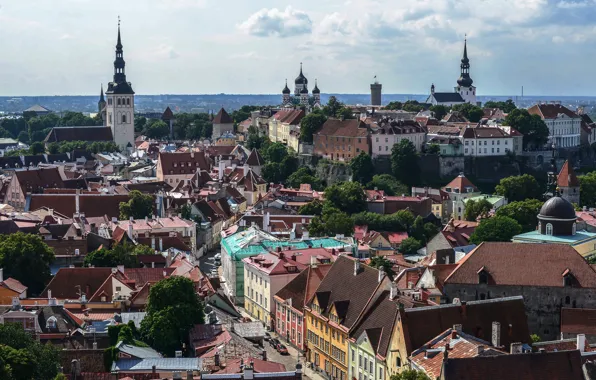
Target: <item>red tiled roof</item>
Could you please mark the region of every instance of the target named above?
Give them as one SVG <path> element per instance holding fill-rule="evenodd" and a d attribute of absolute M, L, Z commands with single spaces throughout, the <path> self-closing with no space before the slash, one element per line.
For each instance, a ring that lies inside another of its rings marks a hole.
<path fill-rule="evenodd" d="M 129 201 L 128 195 L 108 194 L 81 194 L 79 200 L 79 208 L 80 212 L 85 214 L 86 217 L 97 217 L 106 215 L 109 217 L 119 217 L 120 213 L 119 208 L 120 203 Z M 43 207 L 51 208 L 63 215 L 72 216 L 76 211 L 76 194 L 32 194 L 30 202 L 29 210 L 35 211 Z"/>
<path fill-rule="evenodd" d="M 366 137 L 368 133 L 366 126 L 366 124 L 356 119 L 341 120 L 337 119 L 329 118 L 324 124 L 319 132 L 317 132 L 317 135 L 322 135 L 344 137 Z"/>
<path fill-rule="evenodd" d="M 282 110 L 271 116 L 282 123 L 285 123 L 291 125 L 299 125 L 301 120 L 305 115 L 304 110 Z"/>
<path fill-rule="evenodd" d="M 265 160 L 262 157 L 258 150 L 253 148 L 253 149 L 250 154 L 246 161 L 246 163 L 250 166 L 262 166 L 265 164 Z"/>
<path fill-rule="evenodd" d="M 573 169 L 567 160 L 562 167 L 560 172 L 557 178 L 557 182 L 558 186 L 563 187 L 579 187 L 580 183 Z"/>
<path fill-rule="evenodd" d="M 596 309 L 561 308 L 561 318 L 560 327 L 562 333 L 596 335 Z"/>
<path fill-rule="evenodd" d="M 60 268 L 56 274 L 40 295 L 40 297 L 48 298 L 48 290 L 51 290 L 51 297 L 61 299 L 79 299 L 79 290 L 78 286 L 80 286 L 80 292 L 84 293 L 88 297 L 92 296 L 112 273 L 112 268 L 101 268 Z"/>
<path fill-rule="evenodd" d="M 459 176 L 454 179 L 442 189 L 444 190 L 447 188 L 455 189 L 459 189 L 459 193 L 464 193 L 466 188 L 473 188 L 473 191 L 476 192 L 478 191 L 478 188 L 469 180 L 462 174 L 459 175 Z"/>
<path fill-rule="evenodd" d="M 4 286 L 20 294 L 27 290 L 27 287 L 25 286 L 19 281 L 15 279 L 10 277 L 1 282 L 0 281 L 0 286 Z"/>
<path fill-rule="evenodd" d="M 515 285 L 553 287 L 564 287 L 563 275 L 568 270 L 576 281 L 575 287 L 590 288 L 596 288 L 596 272 L 578 252 L 572 246 L 561 244 L 537 244 L 490 242 L 483 242 L 461 260 L 458 266 L 446 280 L 445 284 L 478 284 L 479 278 L 478 273 L 483 267 L 488 276 L 488 284 L 493 285 Z"/>
<path fill-rule="evenodd" d="M 242 372 L 241 366 L 242 364 L 251 363 L 253 364 L 253 368 L 255 373 L 268 373 L 285 372 L 287 368 L 283 364 L 270 361 L 266 361 L 256 358 L 250 358 L 239 358 L 228 360 L 226 360 L 226 367 L 214 373 L 217 374 L 233 374 Z"/>
<path fill-rule="evenodd" d="M 301 311 L 306 304 L 307 300 L 311 298 L 323 279 L 329 271 L 332 265 L 319 265 L 315 268 L 309 266 L 274 295 L 282 300 L 292 299 L 292 307 Z"/>
<path fill-rule="evenodd" d="M 540 116 L 544 119 L 556 119 L 561 113 L 571 118 L 579 118 L 579 115 L 573 111 L 560 104 L 536 104 L 528 109 L 528 113 L 532 115 L 535 114 Z"/>
<path fill-rule="evenodd" d="M 168 153 L 160 151 L 158 161 L 158 167 L 160 164 L 164 175 L 194 174 L 199 169 L 202 171 L 210 171 L 210 165 L 208 160 L 205 156 L 205 152 Z"/>
<path fill-rule="evenodd" d="M 57 168 L 31 169 L 30 168 L 15 171 L 14 175 L 23 193 L 32 192 L 41 192 L 38 190 L 45 188 L 62 188 L 64 185 L 63 181 Z"/>
<path fill-rule="evenodd" d="M 233 119 L 231 117 L 223 107 L 222 107 L 213 120 L 213 124 L 229 124 L 233 123 Z"/>

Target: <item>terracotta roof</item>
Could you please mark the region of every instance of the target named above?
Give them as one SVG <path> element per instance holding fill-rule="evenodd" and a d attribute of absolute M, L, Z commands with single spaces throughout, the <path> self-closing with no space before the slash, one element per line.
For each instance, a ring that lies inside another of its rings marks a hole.
<path fill-rule="evenodd" d="M 90 297 L 101 287 L 112 272 L 112 268 L 60 268 L 56 274 L 40 295 L 43 299 L 48 297 L 48 290 L 51 290 L 51 296 L 60 299 L 79 299 L 79 290 L 77 286 L 80 286 L 80 291 Z"/>
<path fill-rule="evenodd" d="M 283 300 L 292 299 L 292 307 L 298 310 L 302 310 L 306 303 L 311 298 L 323 279 L 331 268 L 331 265 L 319 265 L 315 268 L 309 266 L 276 293 L 275 296 Z"/>
<path fill-rule="evenodd" d="M 567 159 L 562 167 L 557 178 L 557 182 L 558 186 L 563 187 L 579 187 L 580 183 L 572 167 Z"/>
<path fill-rule="evenodd" d="M 112 217 L 118 218 L 120 214 L 119 205 L 123 202 L 127 202 L 129 199 L 128 195 L 110 194 L 81 194 L 79 200 L 79 211 L 87 217 L 97 217 L 106 215 L 111 218 Z M 47 207 L 52 208 L 56 211 L 64 215 L 71 216 L 76 212 L 76 194 L 32 194 L 29 207 L 29 210 L 35 211 L 43 207 Z"/>
<path fill-rule="evenodd" d="M 369 266 L 360 264 L 360 269 L 355 275 L 355 260 L 343 255 L 337 258 L 332 267 L 317 289 L 313 297 L 318 299 L 321 312 L 324 316 L 328 316 L 332 305 L 338 307 L 341 303 L 341 325 L 345 326 L 347 329 L 351 329 L 360 314 L 364 309 L 372 296 L 380 284 L 378 280 L 378 270 Z"/>
<path fill-rule="evenodd" d="M 250 166 L 263 166 L 265 163 L 265 161 L 257 149 L 253 148 L 253 149 L 250 154 L 246 161 L 246 163 Z"/>
<path fill-rule="evenodd" d="M 160 152 L 158 160 L 158 168 L 161 164 L 163 175 L 194 174 L 198 169 L 208 171 L 210 170 L 210 165 L 206 157 L 204 152 L 169 153 L 164 152 Z"/>
<path fill-rule="evenodd" d="M 222 107 L 213 120 L 213 124 L 231 124 L 234 122 L 230 115 L 226 112 L 226 110 Z"/>
<path fill-rule="evenodd" d="M 0 282 L 0 286 L 3 286 L 16 292 L 20 294 L 27 290 L 27 287 L 24 285 L 19 281 L 13 278 L 10 277 L 4 280 L 5 281 Z"/>
<path fill-rule="evenodd" d="M 317 135 L 323 135 L 345 137 L 366 137 L 368 133 L 368 130 L 365 123 L 357 119 L 342 120 L 330 118 L 324 124 L 319 132 L 317 132 Z"/>
<path fill-rule="evenodd" d="M 596 335 L 596 309 L 561 308 L 561 318 L 560 327 L 562 333 Z"/>
<path fill-rule="evenodd" d="M 454 272 L 445 280 L 446 284 L 478 284 L 479 280 L 478 272 L 482 269 L 488 274 L 488 285 L 515 285 L 553 287 L 564 287 L 563 275 L 568 272 L 574 277 L 575 287 L 590 288 L 596 288 L 596 272 L 578 252 L 572 246 L 561 244 L 537 244 L 490 242 L 483 242 L 461 260 Z"/>
<path fill-rule="evenodd" d="M 535 114 L 540 116 L 544 119 L 555 119 L 562 114 L 568 117 L 573 118 L 579 118 L 579 115 L 573 111 L 560 104 L 536 104 L 528 109 L 528 113 L 532 115 Z"/>
<path fill-rule="evenodd" d="M 465 193 L 466 192 L 465 188 L 472 188 L 473 193 L 474 192 L 478 192 L 478 188 L 469 180 L 462 174 L 460 174 L 448 184 L 442 189 L 444 190 L 447 188 L 455 189 L 459 189 L 460 194 L 461 193 Z"/>
<path fill-rule="evenodd" d="M 462 221 L 451 219 L 446 225 L 441 232 L 441 233 L 449 243 L 452 248 L 470 245 L 470 237 L 473 232 L 478 225 L 478 222 Z"/>
<path fill-rule="evenodd" d="M 274 114 L 272 117 L 282 123 L 285 123 L 291 125 L 299 125 L 301 120 L 305 116 L 305 112 L 302 110 L 281 110 Z"/>
<path fill-rule="evenodd" d="M 40 192 L 41 189 L 48 188 L 60 188 L 64 186 L 63 181 L 57 168 L 36 169 L 24 169 L 15 171 L 14 175 L 23 193 L 32 192 Z"/>
<path fill-rule="evenodd" d="M 580 351 L 564 351 L 549 353 L 537 353 L 493 356 L 470 358 L 448 359 L 444 366 L 444 371 L 441 378 L 447 380 L 455 379 L 460 380 L 499 380 L 512 378 L 530 380 L 583 380 L 581 357 Z"/>
<path fill-rule="evenodd" d="M 214 373 L 215 374 L 227 374 L 242 373 L 241 365 L 248 363 L 252 363 L 253 367 L 254 373 L 270 373 L 285 372 L 287 368 L 283 364 L 270 361 L 265 361 L 261 359 L 249 357 L 250 358 L 242 358 L 230 359 L 226 360 L 226 367 Z"/>
<path fill-rule="evenodd" d="M 449 304 L 400 310 L 400 315 L 408 354 L 421 347 L 427 342 L 442 332 L 456 324 L 461 324 L 463 332 L 487 341 L 492 341 L 492 322 L 499 322 L 501 326 L 501 345 L 508 348 L 513 342 L 530 343 L 530 337 L 523 297 L 519 297 L 498 298 L 489 300 L 475 301 L 459 304 Z"/>

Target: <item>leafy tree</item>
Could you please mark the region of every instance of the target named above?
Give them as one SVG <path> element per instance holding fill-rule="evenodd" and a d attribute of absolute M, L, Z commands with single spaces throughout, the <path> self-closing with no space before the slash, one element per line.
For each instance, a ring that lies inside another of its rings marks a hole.
<path fill-rule="evenodd" d="M 325 197 L 326 201 L 329 205 L 345 212 L 349 214 L 353 214 L 359 212 L 364 211 L 366 207 L 366 202 L 364 190 L 360 184 L 356 182 L 341 182 L 328 187 L 325 191 Z"/>
<path fill-rule="evenodd" d="M 338 118 L 347 120 L 348 119 L 353 119 L 355 118 L 354 111 L 350 108 L 346 106 L 343 106 L 337 111 L 336 116 Z"/>
<path fill-rule="evenodd" d="M 389 380 L 431 380 L 424 372 L 415 370 L 413 369 L 407 369 L 397 374 L 392 375 Z"/>
<path fill-rule="evenodd" d="M 352 180 L 360 183 L 364 185 L 371 181 L 373 177 L 374 171 L 374 166 L 371 157 L 366 152 L 362 152 L 357 156 L 351 160 L 350 165 L 352 172 Z"/>
<path fill-rule="evenodd" d="M 541 341 L 541 339 L 539 335 L 535 334 L 531 334 L 530 336 L 532 344 L 533 343 L 537 343 Z"/>
<path fill-rule="evenodd" d="M 542 194 L 541 186 L 533 176 L 528 174 L 525 174 L 520 176 L 512 176 L 501 179 L 500 183 L 496 186 L 495 191 L 496 193 L 505 197 L 509 202 L 520 201 L 527 199 L 534 199 L 541 198 Z"/>
<path fill-rule="evenodd" d="M 506 216 L 496 216 L 488 219 L 482 220 L 470 237 L 470 242 L 474 244 L 479 244 L 484 241 L 493 242 L 509 242 L 516 235 L 520 234 L 522 230 L 521 225 L 515 220 Z"/>
<path fill-rule="evenodd" d="M 48 144 L 48 153 L 51 154 L 58 154 L 59 152 L 60 144 L 56 142 L 53 142 Z"/>
<path fill-rule="evenodd" d="M 325 115 L 317 113 L 310 113 L 303 118 L 300 123 L 300 142 L 311 143 L 313 142 L 313 136 L 323 125 L 327 119 Z"/>
<path fill-rule="evenodd" d="M 549 131 L 546 125 L 539 115 L 530 115 L 526 109 L 513 109 L 507 116 L 504 122 L 504 124 L 512 127 L 524 135 L 523 138 L 523 145 L 525 149 L 528 145 L 537 146 L 542 146 L 548 141 Z"/>
<path fill-rule="evenodd" d="M 31 155 L 40 155 L 44 153 L 45 151 L 45 147 L 43 143 L 39 142 L 35 142 L 30 145 L 29 151 Z"/>
<path fill-rule="evenodd" d="M 371 180 L 366 187 L 366 188 L 371 190 L 376 188 L 385 192 L 386 195 L 393 196 L 400 194 L 408 194 L 409 190 L 406 186 L 398 182 L 396 178 L 389 174 L 382 174 L 380 175 L 374 175 Z"/>
<path fill-rule="evenodd" d="M 0 324 L 0 375 L 3 380 L 23 380 L 27 379 L 46 380 L 52 380 L 57 376 L 60 363 L 60 352 L 51 344 L 42 344 L 35 340 L 32 335 L 24 331 L 22 325 L 10 323 Z"/>
<path fill-rule="evenodd" d="M 254 126 L 249 126 L 247 141 L 246 145 L 249 150 L 256 149 L 260 150 L 264 150 L 270 142 L 267 136 L 261 136 L 258 131 Z"/>
<path fill-rule="evenodd" d="M 4 156 L 11 157 L 24 155 L 23 156 L 29 155 L 29 150 L 27 149 L 20 149 L 16 150 L 11 150 L 6 152 Z"/>
<path fill-rule="evenodd" d="M 504 102 L 502 101 L 489 101 L 484 104 L 484 108 L 497 108 L 501 110 L 505 113 L 509 113 L 516 109 L 517 109 L 517 107 L 513 101 L 512 99 L 508 99 L 508 100 Z"/>
<path fill-rule="evenodd" d="M 322 190 L 322 185 L 321 181 L 312 171 L 309 167 L 303 166 L 288 176 L 286 181 L 286 185 L 292 188 L 299 188 L 301 184 L 310 184 L 313 190 Z"/>
<path fill-rule="evenodd" d="M 320 200 L 315 200 L 299 208 L 298 213 L 300 215 L 321 215 L 323 211 L 323 204 Z"/>
<path fill-rule="evenodd" d="M 129 219 L 131 216 L 135 219 L 143 219 L 152 215 L 153 211 L 154 200 L 152 195 L 144 194 L 137 190 L 134 190 L 129 193 L 129 202 L 121 202 L 119 206 L 120 212 L 120 219 L 125 220 Z"/>
<path fill-rule="evenodd" d="M 433 143 L 431 145 L 430 143 L 427 147 L 426 153 L 432 155 L 439 155 L 440 153 L 440 148 L 439 144 Z"/>
<path fill-rule="evenodd" d="M 412 237 L 408 237 L 402 241 L 399 247 L 399 250 L 402 254 L 407 255 L 416 254 L 419 249 L 422 248 L 422 243 L 418 240 Z"/>
<path fill-rule="evenodd" d="M 341 234 L 347 236 L 353 235 L 354 229 L 354 222 L 352 218 L 347 214 L 343 212 L 336 212 L 326 216 L 325 220 L 325 226 L 329 236 L 333 236 L 337 234 Z"/>
<path fill-rule="evenodd" d="M 335 96 L 330 96 L 327 105 L 323 107 L 323 114 L 329 117 L 338 117 L 338 113 L 344 106 L 344 104 L 338 100 Z"/>
<path fill-rule="evenodd" d="M 18 134 L 17 139 L 18 141 L 26 144 L 29 143 L 29 135 L 27 131 L 20 131 Z"/>
<path fill-rule="evenodd" d="M 434 236 L 438 234 L 440 230 L 439 229 L 435 224 L 429 222 L 424 224 L 423 229 L 424 227 L 424 234 L 426 238 L 426 242 L 430 241 Z"/>
<path fill-rule="evenodd" d="M 230 116 L 236 124 L 241 122 L 247 119 L 251 116 L 251 113 L 260 109 L 262 107 L 258 106 L 255 106 L 245 105 L 240 108 L 241 109 L 235 110 L 233 111 Z"/>
<path fill-rule="evenodd" d="M 157 139 L 161 139 L 167 137 L 169 134 L 169 126 L 164 121 L 160 120 L 154 120 L 148 123 L 145 128 L 144 133 L 147 137 Z"/>
<path fill-rule="evenodd" d="M 37 295 L 42 291 L 51 277 L 49 265 L 54 261 L 55 256 L 53 250 L 44 243 L 40 236 L 21 232 L 5 235 L 0 235 L 0 268 L 4 269 L 4 278 L 13 277 L 28 287 L 29 295 Z"/>
<path fill-rule="evenodd" d="M 151 248 L 141 245 L 136 247 L 123 242 L 122 244 L 117 244 L 111 249 L 104 248 L 88 253 L 85 258 L 84 263 L 87 266 L 92 265 L 98 267 L 115 267 L 119 265 L 123 265 L 128 268 L 134 268 L 139 267 L 137 255 L 140 254 L 156 254 Z"/>
<path fill-rule="evenodd" d="M 447 115 L 449 111 L 448 107 L 447 107 L 443 105 L 434 105 L 429 108 L 429 109 L 433 114 L 435 118 L 439 120 L 443 119 L 443 117 Z"/>
<path fill-rule="evenodd" d="M 497 216 L 504 216 L 509 217 L 517 221 L 522 226 L 522 232 L 528 232 L 536 229 L 538 223 L 537 216 L 543 204 L 542 201 L 534 199 L 526 199 L 528 200 L 512 202 L 498 209 L 496 213 Z"/>
<path fill-rule="evenodd" d="M 393 270 L 393 263 L 383 256 L 374 256 L 376 257 L 372 257 L 369 265 L 372 267 L 377 268 L 383 268 L 384 272 L 392 279 L 395 277 L 395 273 Z"/>
<path fill-rule="evenodd" d="M 404 103 L 402 108 L 404 111 L 411 112 L 419 112 L 425 108 L 417 101 L 415 100 L 409 100 Z"/>
<path fill-rule="evenodd" d="M 263 151 L 263 155 L 266 160 L 270 162 L 281 163 L 284 158 L 288 156 L 288 150 L 286 146 L 279 142 L 273 142 Z"/>
<path fill-rule="evenodd" d="M 282 183 L 284 178 L 283 179 L 282 168 L 283 170 L 281 163 L 275 162 L 268 162 L 263 166 L 262 171 L 262 175 L 263 179 L 269 183 Z"/>
<path fill-rule="evenodd" d="M 147 119 L 143 116 L 137 116 L 137 114 L 134 118 L 134 128 L 135 132 L 142 132 L 147 122 Z"/>
<path fill-rule="evenodd" d="M 460 104 L 452 106 L 452 111 L 456 111 L 461 113 L 464 116 L 471 122 L 479 122 L 482 118 L 484 114 L 483 109 L 477 106 L 470 103 L 464 103 Z"/>
<path fill-rule="evenodd" d="M 399 143 L 394 145 L 392 149 L 391 158 L 392 171 L 397 179 L 401 182 L 410 187 L 419 183 L 420 178 L 419 177 L 419 157 L 415 147 L 411 141 L 404 139 L 402 139 Z"/>
<path fill-rule="evenodd" d="M 596 203 L 596 171 L 594 171 L 578 177 L 580 182 L 581 204 L 586 206 L 593 207 Z"/>
<path fill-rule="evenodd" d="M 96 121 L 91 118 L 86 116 L 79 112 L 75 112 L 67 111 L 62 117 L 60 121 L 60 125 L 65 126 L 92 126 L 96 125 Z"/>
<path fill-rule="evenodd" d="M 169 356 L 173 356 L 174 352 L 180 349 L 185 342 L 188 347 L 188 332 L 195 324 L 201 324 L 205 322 L 203 305 L 196 294 L 193 283 L 190 279 L 178 276 L 174 276 L 159 281 L 151 287 L 146 309 L 147 314 L 141 323 L 141 335 L 144 341 L 152 347 Z"/>
<path fill-rule="evenodd" d="M 488 214 L 492 208 L 492 204 L 488 200 L 484 199 L 476 200 L 468 200 L 465 205 L 465 209 L 464 216 L 465 220 L 470 221 L 476 221 L 479 215 Z"/>
<path fill-rule="evenodd" d="M 397 101 L 393 101 L 389 103 L 384 107 L 387 110 L 400 110 L 402 109 L 403 105 L 401 102 Z"/>

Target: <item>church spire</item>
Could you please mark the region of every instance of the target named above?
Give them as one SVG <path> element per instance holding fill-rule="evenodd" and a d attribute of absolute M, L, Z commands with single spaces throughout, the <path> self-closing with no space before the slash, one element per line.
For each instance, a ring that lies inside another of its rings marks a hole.
<path fill-rule="evenodd" d="M 123 46 L 121 42 L 120 22 L 120 18 L 118 18 L 118 33 L 116 49 L 116 58 L 114 62 L 114 83 L 126 83 L 125 66 L 125 62 L 123 58 Z"/>
<path fill-rule="evenodd" d="M 120 17 L 118 17 L 118 34 L 117 43 L 116 47 L 119 49 L 122 49 L 121 37 L 120 28 Z"/>
<path fill-rule="evenodd" d="M 467 36 L 464 41 L 464 51 L 463 56 L 461 60 L 461 73 L 460 77 L 457 81 L 458 85 L 462 87 L 471 87 L 474 81 L 470 77 L 469 73 L 470 69 L 470 65 L 467 52 Z"/>
<path fill-rule="evenodd" d="M 100 100 L 98 101 L 103 102 L 105 103 L 104 94 L 103 87 L 103 83 L 101 86 L 100 96 Z"/>
<path fill-rule="evenodd" d="M 462 63 L 469 63 L 469 61 L 467 53 L 467 37 L 466 35 L 464 42 L 464 51 L 462 61 Z"/>

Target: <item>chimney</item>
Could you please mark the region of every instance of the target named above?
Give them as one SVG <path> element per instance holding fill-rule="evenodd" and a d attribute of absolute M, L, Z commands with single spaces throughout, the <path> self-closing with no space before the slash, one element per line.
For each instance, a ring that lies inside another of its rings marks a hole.
<path fill-rule="evenodd" d="M 131 240 L 133 240 L 133 227 L 132 223 L 129 223 L 128 226 L 128 235 Z"/>
<path fill-rule="evenodd" d="M 481 355 L 482 354 L 484 350 L 484 346 L 483 345 L 479 345 L 478 347 L 477 345 L 477 355 Z"/>
<path fill-rule="evenodd" d="M 298 363 L 296 365 L 296 374 L 302 374 L 302 364 Z"/>
<path fill-rule="evenodd" d="M 78 189 L 76 190 L 75 201 L 75 212 L 76 216 L 78 216 L 80 211 L 80 198 L 79 200 L 80 194 L 80 190 Z"/>
<path fill-rule="evenodd" d="M 249 168 L 248 164 L 244 164 L 243 169 L 243 175 L 246 176 L 247 176 L 249 169 Z"/>
<path fill-rule="evenodd" d="M 383 267 L 380 267 L 378 271 L 378 281 L 380 284 L 385 276 L 385 272 Z"/>
<path fill-rule="evenodd" d="M 263 361 L 267 361 L 267 352 L 268 351 L 264 350 L 262 352 L 262 359 Z"/>
<path fill-rule="evenodd" d="M 220 159 L 218 166 L 218 177 L 219 181 L 222 181 L 223 179 L 224 174 L 225 170 L 225 163 L 221 160 Z"/>
<path fill-rule="evenodd" d="M 162 252 L 163 252 L 163 238 L 160 237 L 159 240 L 159 251 Z"/>
<path fill-rule="evenodd" d="M 577 341 L 576 346 L 577 344 L 577 350 L 578 350 L 583 353 L 585 350 L 586 341 L 585 334 L 578 334 L 577 337 Z"/>
<path fill-rule="evenodd" d="M 317 260 L 315 256 L 311 256 L 310 258 L 310 262 L 311 268 L 315 269 L 316 267 L 317 269 Z"/>
<path fill-rule="evenodd" d="M 354 262 L 354 276 L 357 276 L 360 270 L 360 261 L 357 259 L 355 259 Z"/>
<path fill-rule="evenodd" d="M 458 334 L 457 330 L 452 330 L 451 333 L 451 337 L 452 341 L 453 339 L 457 339 L 458 338 Z"/>
<path fill-rule="evenodd" d="M 49 289 L 47 295 L 48 293 L 48 299 L 49 301 L 52 297 L 52 295 L 51 297 L 52 293 L 51 289 Z"/>
<path fill-rule="evenodd" d="M 157 366 L 153 365 L 151 370 L 152 372 L 152 374 L 156 374 L 156 367 Z"/>
<path fill-rule="evenodd" d="M 493 346 L 498 348 L 501 344 L 501 339 L 500 341 L 501 335 L 501 326 L 499 322 L 494 321 L 492 324 L 492 338 L 491 342 Z"/>
<path fill-rule="evenodd" d="M 3 268 L 0 268 L 0 282 L 4 281 L 3 280 Z"/>
<path fill-rule="evenodd" d="M 398 289 L 397 288 L 397 284 L 396 284 L 392 282 L 391 284 L 390 291 L 390 299 L 392 300 L 396 298 L 397 297 L 397 293 Z"/>
<path fill-rule="evenodd" d="M 175 353 L 175 357 L 178 358 L 182 358 L 182 351 L 180 350 L 176 350 Z"/>
<path fill-rule="evenodd" d="M 243 379 L 246 380 L 250 380 L 254 379 L 254 364 L 252 361 L 248 364 L 250 365 L 245 366 L 244 370 L 244 374 Z"/>
<path fill-rule="evenodd" d="M 219 351 L 217 351 L 214 356 L 214 362 L 215 366 L 219 367 L 221 363 L 220 362 L 220 356 Z"/>
<path fill-rule="evenodd" d="M 461 334 L 462 332 L 462 325 L 460 324 L 454 324 L 453 326 L 453 330 L 454 330 Z"/>
<path fill-rule="evenodd" d="M 467 308 L 466 301 L 461 301 L 461 313 L 463 318 L 466 318 L 467 316 Z"/>
<path fill-rule="evenodd" d="M 510 348 L 510 354 L 521 354 L 522 352 L 522 343 L 518 342 L 514 342 L 516 343 L 511 343 Z"/>

